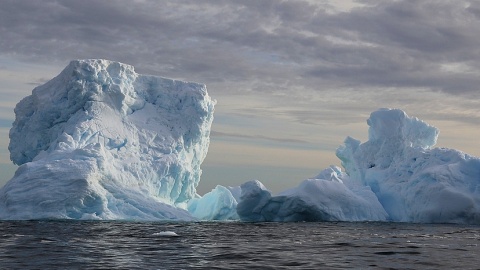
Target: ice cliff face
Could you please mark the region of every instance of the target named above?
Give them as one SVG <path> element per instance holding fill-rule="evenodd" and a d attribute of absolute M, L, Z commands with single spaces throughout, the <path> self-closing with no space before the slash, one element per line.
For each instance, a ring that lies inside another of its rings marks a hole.
<path fill-rule="evenodd" d="M 132 66 L 104 60 L 74 60 L 55 78 L 45 84 L 34 89 L 31 96 L 24 98 L 15 108 L 16 119 L 10 132 L 10 143 L 9 148 L 13 162 L 20 166 L 15 175 L 0 191 L 0 219 L 64 218 L 90 219 L 192 219 L 187 211 L 180 209 L 175 206 L 186 208 L 186 203 L 195 196 L 201 173 L 200 165 L 206 156 L 215 102 L 210 98 L 204 85 L 137 74 Z"/>

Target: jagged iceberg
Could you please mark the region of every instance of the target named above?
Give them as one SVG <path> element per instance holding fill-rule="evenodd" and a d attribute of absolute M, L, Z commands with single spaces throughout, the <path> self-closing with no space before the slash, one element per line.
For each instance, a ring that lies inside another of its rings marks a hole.
<path fill-rule="evenodd" d="M 200 166 L 207 153 L 215 101 L 210 98 L 204 85 L 137 74 L 132 66 L 105 60 L 78 60 L 70 63 L 57 77 L 33 90 L 32 94 L 18 103 L 15 109 L 16 119 L 10 132 L 10 151 L 12 161 L 20 166 L 13 177 L 0 191 L 0 219 L 36 219 L 51 218 L 74 219 L 138 219 L 142 220 L 169 219 L 191 220 L 195 219 L 185 210 L 189 200 L 197 196 L 196 190 L 201 174 Z"/>
<path fill-rule="evenodd" d="M 405 112 L 397 109 L 381 109 L 372 113 L 367 122 L 369 126 L 369 139 L 365 144 L 348 136 L 344 145 L 336 151 L 346 172 L 342 172 L 340 168 L 333 166 L 325 170 L 314 179 L 308 179 L 295 188 L 286 191 L 274 197 L 259 181 L 250 181 L 241 186 L 241 194 L 237 207 L 237 213 L 243 221 L 300 221 L 323 220 L 357 221 L 361 220 L 433 223 L 465 223 L 480 224 L 480 159 L 455 150 L 442 148 L 431 148 L 435 145 L 439 133 L 437 129 L 418 119 L 407 116 Z"/>
<path fill-rule="evenodd" d="M 480 159 L 452 149 L 438 148 L 431 148 L 435 145 L 439 133 L 437 129 L 416 118 L 408 117 L 405 112 L 397 109 L 381 109 L 372 113 L 367 122 L 369 126 L 369 140 L 364 143 L 349 137 L 345 140 L 345 145 L 337 149 L 337 155 L 350 178 L 360 185 L 370 186 L 389 216 L 389 220 L 406 222 L 441 223 L 471 223 L 480 224 Z"/>

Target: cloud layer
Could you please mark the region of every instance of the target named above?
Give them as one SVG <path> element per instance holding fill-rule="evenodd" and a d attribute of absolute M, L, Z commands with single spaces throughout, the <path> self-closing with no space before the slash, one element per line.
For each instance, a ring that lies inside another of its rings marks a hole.
<path fill-rule="evenodd" d="M 276 0 L 254 1 L 132 1 L 23 1 L 2 1 L 0 13 L 0 49 L 2 53 L 38 61 L 65 61 L 75 58 L 100 57 L 115 59 L 136 65 L 141 69 L 169 76 L 192 78 L 205 82 L 219 82 L 252 81 L 251 88 L 278 91 L 293 85 L 320 90 L 329 87 L 404 87 L 425 88 L 453 94 L 475 95 L 478 91 L 479 78 L 480 38 L 474 29 L 480 29 L 480 4 L 476 1 L 428 1 L 420 0 L 375 2 L 371 6 L 367 0 L 362 7 L 345 12 L 333 12 L 327 3 L 315 4 L 305 1 L 282 1 Z"/>

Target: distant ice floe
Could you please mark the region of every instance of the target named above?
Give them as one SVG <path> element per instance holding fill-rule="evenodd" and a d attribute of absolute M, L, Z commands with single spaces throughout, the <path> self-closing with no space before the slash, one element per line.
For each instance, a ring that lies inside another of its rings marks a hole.
<path fill-rule="evenodd" d="M 166 237 L 178 237 L 180 236 L 176 233 L 172 231 L 162 231 L 160 232 L 152 234 L 155 236 Z"/>

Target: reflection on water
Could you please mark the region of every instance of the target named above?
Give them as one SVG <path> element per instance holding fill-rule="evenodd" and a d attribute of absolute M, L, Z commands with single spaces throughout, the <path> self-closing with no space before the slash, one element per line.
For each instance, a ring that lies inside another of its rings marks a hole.
<path fill-rule="evenodd" d="M 405 269 L 480 269 L 480 226 L 402 224 L 398 223 L 242 223 L 238 222 L 220 223 L 192 223 L 68 221 L 2 221 L 0 225 L 0 269 L 247 269 L 335 269 L 352 268 L 361 269 L 382 268 Z M 163 230 L 175 232 L 179 237 L 160 234 Z"/>

